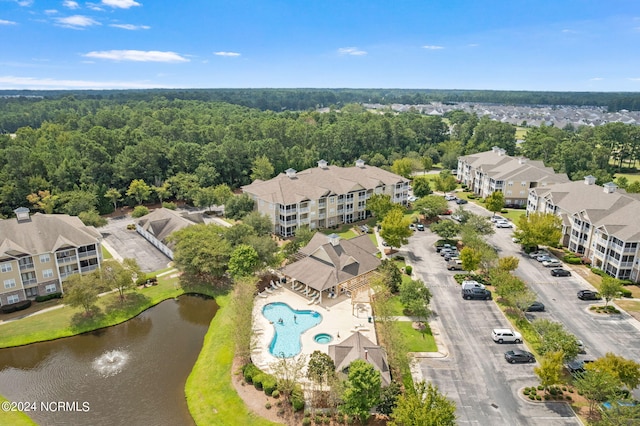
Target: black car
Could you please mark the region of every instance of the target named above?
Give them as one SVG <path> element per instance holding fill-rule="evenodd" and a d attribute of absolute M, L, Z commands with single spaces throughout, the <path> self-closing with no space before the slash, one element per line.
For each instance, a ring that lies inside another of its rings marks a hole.
<path fill-rule="evenodd" d="M 545 305 L 540 302 L 536 302 L 538 301 L 534 302 L 526 309 L 527 312 L 531 312 L 538 311 L 540 312 L 545 310 Z"/>
<path fill-rule="evenodd" d="M 555 269 L 551 269 L 550 273 L 551 273 L 552 276 L 560 277 L 564 277 L 571 276 L 571 272 L 561 268 L 557 268 Z"/>
<path fill-rule="evenodd" d="M 586 363 L 594 362 L 592 361 L 594 360 L 581 359 L 579 360 L 575 360 L 571 361 L 566 364 L 565 363 L 565 368 L 573 375 L 577 374 L 582 373 L 585 371 L 584 367 Z"/>
<path fill-rule="evenodd" d="M 601 298 L 600 297 L 599 293 L 591 290 L 581 290 L 577 292 L 577 297 L 581 300 L 598 300 Z"/>
<path fill-rule="evenodd" d="M 472 299 L 481 300 L 492 300 L 492 293 L 488 290 L 481 288 L 474 288 L 462 289 L 462 295 L 463 299 L 468 300 Z"/>
<path fill-rule="evenodd" d="M 469 202 L 465 199 L 457 199 L 455 203 L 459 205 L 466 204 Z"/>
<path fill-rule="evenodd" d="M 533 354 L 527 351 L 521 350 L 512 350 L 505 352 L 504 356 L 506 360 L 510 363 L 531 363 L 535 362 L 535 358 Z"/>

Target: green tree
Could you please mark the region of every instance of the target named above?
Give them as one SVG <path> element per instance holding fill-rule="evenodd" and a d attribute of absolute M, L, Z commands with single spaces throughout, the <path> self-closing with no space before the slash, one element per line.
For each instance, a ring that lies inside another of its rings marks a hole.
<path fill-rule="evenodd" d="M 616 297 L 619 297 L 623 289 L 623 286 L 621 280 L 608 276 L 602 276 L 602 282 L 600 288 L 600 294 L 605 300 L 605 305 L 609 305 L 607 304 Z"/>
<path fill-rule="evenodd" d="M 199 179 L 196 175 L 182 172 L 175 175 L 166 180 L 170 188 L 177 200 L 182 200 L 190 203 L 196 195 L 200 187 Z"/>
<path fill-rule="evenodd" d="M 136 280 L 143 274 L 135 259 L 131 258 L 125 258 L 122 263 L 112 259 L 104 261 L 102 267 L 102 278 L 104 283 L 112 289 L 117 289 L 118 291 L 121 302 L 125 300 L 125 293 L 128 291 L 136 288 Z"/>
<path fill-rule="evenodd" d="M 95 310 L 99 292 L 99 279 L 94 273 L 86 275 L 74 274 L 68 277 L 63 284 L 64 288 L 64 303 L 73 307 L 80 307 L 83 309 L 86 316 L 90 316 Z"/>
<path fill-rule="evenodd" d="M 223 236 L 226 230 L 221 226 L 209 224 L 198 224 L 178 230 L 168 237 L 169 241 L 174 243 L 174 263 L 187 274 L 204 278 L 213 277 L 222 277 L 227 269 L 232 250 L 228 241 Z"/>
<path fill-rule="evenodd" d="M 563 367 L 563 363 L 562 363 L 564 355 L 562 351 L 557 351 L 555 352 L 549 352 L 542 356 L 539 367 L 534 367 L 534 371 L 540 379 L 540 383 L 544 387 L 546 392 L 552 386 L 560 382 Z"/>
<path fill-rule="evenodd" d="M 517 309 L 523 313 L 536 301 L 537 297 L 535 293 L 529 288 L 525 287 L 523 291 L 511 294 L 508 299 L 510 304 L 517 308 Z"/>
<path fill-rule="evenodd" d="M 518 239 L 523 246 L 528 247 L 540 245 L 547 246 L 556 246 L 559 242 L 562 235 L 562 226 L 560 217 L 550 213 L 533 212 L 527 216 L 520 216 L 517 228 L 514 232 L 514 237 Z"/>
<path fill-rule="evenodd" d="M 74 190 L 61 193 L 58 199 L 61 211 L 69 215 L 76 216 L 83 212 L 95 210 L 97 205 L 97 196 L 92 192 L 84 190 Z"/>
<path fill-rule="evenodd" d="M 407 158 L 402 158 L 394 161 L 391 167 L 392 171 L 397 174 L 405 178 L 409 179 L 415 170 L 415 163 L 413 159 Z"/>
<path fill-rule="evenodd" d="M 518 258 L 514 256 L 505 256 L 507 257 L 502 257 L 498 259 L 498 263 L 497 268 L 502 271 L 506 271 L 511 272 L 517 269 L 519 264 L 519 258 Z"/>
<path fill-rule="evenodd" d="M 84 225 L 88 226 L 101 227 L 107 225 L 107 220 L 101 216 L 100 216 L 98 212 L 94 210 L 89 211 L 85 212 L 81 212 L 78 216 L 81 221 L 82 221 Z"/>
<path fill-rule="evenodd" d="M 430 225 L 430 230 L 441 238 L 451 240 L 459 234 L 460 230 L 460 225 L 452 220 L 441 220 L 441 221 L 434 223 Z"/>
<path fill-rule="evenodd" d="M 228 269 L 231 276 L 236 277 L 249 276 L 254 272 L 258 264 L 259 258 L 258 254 L 252 246 L 244 244 L 241 244 L 234 249 L 230 256 L 228 264 Z"/>
<path fill-rule="evenodd" d="M 381 382 L 380 373 L 370 364 L 363 360 L 358 359 L 352 362 L 349 366 L 349 371 L 344 392 L 342 398 L 344 403 L 342 409 L 345 414 L 358 416 L 361 422 L 365 423 L 370 415 L 370 410 L 379 402 L 381 386 Z"/>
<path fill-rule="evenodd" d="M 121 194 L 118 190 L 114 188 L 111 188 L 106 191 L 104 197 L 109 199 L 113 205 L 114 209 L 114 212 L 117 208 L 117 202 L 122 198 Z"/>
<path fill-rule="evenodd" d="M 413 180 L 412 184 L 413 190 L 414 195 L 418 197 L 424 197 L 431 194 L 432 192 L 430 185 L 430 181 L 427 176 L 421 175 L 423 176 L 416 176 Z"/>
<path fill-rule="evenodd" d="M 482 235 L 491 235 L 495 233 L 495 230 L 491 223 L 489 218 L 485 216 L 481 216 L 473 213 L 471 213 L 466 216 L 466 220 L 462 225 L 466 230 L 470 230 L 477 234 Z"/>
<path fill-rule="evenodd" d="M 56 203 L 59 197 L 51 194 L 49 190 L 41 190 L 36 194 L 34 193 L 30 194 L 26 197 L 29 202 L 35 207 L 41 210 L 46 214 L 52 214 L 54 211 Z"/>
<path fill-rule="evenodd" d="M 228 185 L 224 184 L 220 184 L 215 187 L 215 204 L 220 205 L 226 205 L 234 196 L 233 192 Z"/>
<path fill-rule="evenodd" d="M 320 351 L 316 350 L 310 356 L 307 368 L 307 378 L 320 386 L 328 384 L 335 376 L 335 365 L 330 356 Z"/>
<path fill-rule="evenodd" d="M 253 162 L 252 167 L 251 180 L 260 180 L 264 181 L 268 180 L 272 178 L 274 174 L 274 168 L 270 161 L 266 155 L 262 155 L 261 157 L 257 157 Z"/>
<path fill-rule="evenodd" d="M 152 189 L 156 194 L 160 203 L 162 204 L 164 200 L 168 199 L 171 193 L 171 188 L 169 182 L 165 182 L 161 184 L 163 185 L 157 186 L 153 186 Z"/>
<path fill-rule="evenodd" d="M 619 390 L 620 382 L 616 377 L 606 370 L 599 371 L 595 370 L 587 370 L 574 379 L 574 385 L 580 394 L 584 396 L 589 402 L 589 409 L 590 415 L 593 415 L 595 407 L 599 403 L 614 399 Z"/>
<path fill-rule="evenodd" d="M 273 225 L 270 220 L 268 216 L 264 215 L 257 211 L 253 211 L 248 214 L 242 219 L 243 223 L 244 223 L 252 228 L 256 235 L 261 236 L 270 235 L 273 229 Z"/>
<path fill-rule="evenodd" d="M 491 282 L 495 287 L 496 293 L 502 298 L 510 301 L 513 295 L 524 291 L 527 287 L 525 283 L 521 279 L 502 269 L 495 268 L 490 271 Z"/>
<path fill-rule="evenodd" d="M 421 159 L 422 167 L 424 172 L 428 171 L 429 170 L 433 167 L 433 160 L 430 156 L 426 155 L 424 155 Z"/>
<path fill-rule="evenodd" d="M 395 205 L 391 200 L 390 196 L 386 194 L 373 194 L 366 202 L 366 209 L 370 211 L 374 217 L 376 217 L 378 221 L 382 221 L 386 215 Z"/>
<path fill-rule="evenodd" d="M 408 314 L 418 317 L 421 321 L 425 322 L 430 314 L 428 306 L 432 296 L 429 290 L 421 280 L 411 280 L 402 283 L 400 287 L 400 292 L 399 294 L 400 300 Z"/>
<path fill-rule="evenodd" d="M 381 273 L 382 277 L 382 281 L 391 293 L 398 293 L 400 286 L 402 282 L 402 273 L 398 267 L 397 267 L 395 262 L 389 259 L 383 259 L 377 269 Z"/>
<path fill-rule="evenodd" d="M 405 218 L 403 209 L 398 205 L 387 213 L 382 223 L 382 229 L 380 233 L 381 237 L 392 247 L 399 247 L 408 242 L 408 238 L 412 235 L 412 231 L 408 228 L 411 222 L 410 218 Z"/>
<path fill-rule="evenodd" d="M 580 351 L 577 337 L 566 330 L 562 324 L 545 319 L 538 318 L 532 322 L 533 329 L 537 331 L 540 336 L 540 344 L 538 350 L 542 355 L 551 352 L 562 352 L 564 357 L 564 361 L 569 361 L 575 358 Z"/>
<path fill-rule="evenodd" d="M 470 247 L 464 247 L 460 252 L 460 259 L 462 263 L 462 268 L 467 271 L 471 272 L 477 270 L 480 264 L 482 258 L 482 254 L 478 251 Z"/>
<path fill-rule="evenodd" d="M 447 398 L 439 392 L 437 386 L 421 381 L 413 385 L 413 389 L 409 389 L 398 398 L 397 405 L 391 415 L 391 419 L 390 426 L 456 426 L 456 417 L 455 413 L 456 409 L 455 403 Z"/>
<path fill-rule="evenodd" d="M 437 191 L 445 192 L 449 192 L 455 190 L 458 185 L 456 177 L 451 174 L 450 170 L 443 170 L 437 177 L 433 179 L 434 186 Z"/>
<path fill-rule="evenodd" d="M 441 196 L 435 195 L 429 195 L 418 200 L 414 205 L 414 207 L 423 214 L 425 218 L 430 219 L 434 218 L 442 214 L 448 210 L 448 204 L 446 200 Z"/>
<path fill-rule="evenodd" d="M 485 199 L 485 205 L 488 210 L 494 213 L 500 212 L 504 207 L 505 199 L 504 194 L 500 191 L 495 191 Z"/>
<path fill-rule="evenodd" d="M 140 179 L 134 179 L 130 184 L 126 194 L 127 195 L 134 198 L 137 202 L 138 205 L 141 205 L 144 201 L 148 199 L 151 194 L 151 188 L 146 184 L 144 180 Z"/>
<path fill-rule="evenodd" d="M 215 205 L 217 200 L 216 195 L 216 191 L 214 187 L 207 187 L 203 188 L 199 188 L 195 193 L 194 199 L 194 203 L 196 206 L 201 208 L 206 207 L 208 211 L 211 211 L 212 206 Z"/>
<path fill-rule="evenodd" d="M 238 196 L 234 196 L 227 200 L 225 204 L 225 216 L 229 218 L 238 220 L 245 216 L 252 211 L 253 211 L 255 203 L 253 199 L 247 194 L 243 194 Z"/>
<path fill-rule="evenodd" d="M 620 381 L 621 385 L 623 385 L 630 391 L 636 389 L 640 383 L 640 363 L 609 352 L 605 356 L 597 359 L 593 362 L 586 365 L 587 371 L 603 371 L 607 372 Z"/>

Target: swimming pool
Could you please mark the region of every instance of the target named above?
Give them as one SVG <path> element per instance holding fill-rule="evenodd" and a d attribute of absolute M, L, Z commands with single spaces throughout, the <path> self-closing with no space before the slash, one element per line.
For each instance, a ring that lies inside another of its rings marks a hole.
<path fill-rule="evenodd" d="M 281 302 L 268 303 L 263 308 L 262 313 L 273 325 L 275 329 L 275 333 L 269 348 L 270 353 L 275 356 L 287 358 L 292 357 L 300 353 L 301 349 L 301 335 L 306 331 L 319 324 L 322 320 L 321 314 L 312 310 L 293 310 L 288 304 Z"/>

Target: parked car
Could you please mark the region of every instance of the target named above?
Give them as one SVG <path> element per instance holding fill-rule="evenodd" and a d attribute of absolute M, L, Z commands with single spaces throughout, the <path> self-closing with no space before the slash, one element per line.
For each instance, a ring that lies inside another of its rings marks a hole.
<path fill-rule="evenodd" d="M 545 307 L 543 303 L 536 301 L 535 301 L 525 310 L 528 312 L 541 312 L 545 310 Z"/>
<path fill-rule="evenodd" d="M 452 210 L 448 209 L 446 210 L 441 214 L 444 215 L 451 215 L 453 213 Z"/>
<path fill-rule="evenodd" d="M 461 285 L 462 289 L 470 289 L 474 288 L 485 289 L 484 285 L 474 280 L 464 280 Z"/>
<path fill-rule="evenodd" d="M 359 229 L 360 229 L 361 232 L 365 233 L 369 233 L 370 229 L 369 229 L 368 225 L 361 225 Z"/>
<path fill-rule="evenodd" d="M 586 352 L 586 348 L 583 341 L 581 340 L 577 340 L 577 344 L 579 349 L 579 353 L 581 354 L 585 354 Z"/>
<path fill-rule="evenodd" d="M 501 221 L 499 221 L 495 222 L 495 226 L 498 228 L 513 228 L 513 225 L 509 222 L 505 220 Z"/>
<path fill-rule="evenodd" d="M 505 352 L 504 356 L 506 360 L 510 363 L 532 363 L 536 361 L 534 355 L 528 351 L 520 350 L 512 350 Z"/>
<path fill-rule="evenodd" d="M 443 256 L 445 261 L 448 261 L 459 256 L 459 252 L 457 250 L 453 250 L 449 252 L 448 252 Z"/>
<path fill-rule="evenodd" d="M 494 341 L 501 344 L 504 343 L 522 343 L 522 335 L 518 332 L 514 331 L 510 329 L 493 329 L 491 334 Z"/>
<path fill-rule="evenodd" d="M 444 257 L 445 255 L 449 253 L 456 252 L 457 254 L 457 249 L 455 248 L 444 248 L 440 250 L 440 256 Z"/>
<path fill-rule="evenodd" d="M 416 225 L 412 223 L 412 224 L 409 225 L 409 229 L 415 231 L 416 229 Z"/>
<path fill-rule="evenodd" d="M 381 243 L 384 247 L 389 247 L 389 244 L 384 240 L 382 240 Z"/>
<path fill-rule="evenodd" d="M 450 194 L 445 194 L 445 200 L 450 201 L 454 201 L 458 198 L 454 195 Z"/>
<path fill-rule="evenodd" d="M 590 290 L 581 290 L 577 292 L 577 297 L 582 300 L 598 300 L 601 298 L 598 292 L 597 292 Z"/>
<path fill-rule="evenodd" d="M 554 260 L 553 258 L 547 255 L 540 255 L 534 258 L 541 263 L 545 261 L 549 261 Z"/>
<path fill-rule="evenodd" d="M 558 269 L 552 269 L 550 272 L 552 276 L 563 277 L 571 276 L 571 275 L 570 271 L 560 268 L 556 268 Z"/>
<path fill-rule="evenodd" d="M 549 253 L 545 250 L 537 250 L 529 253 L 529 257 L 533 259 L 534 259 L 539 256 L 543 255 L 547 255 L 548 257 Z"/>
<path fill-rule="evenodd" d="M 483 288 L 470 288 L 468 289 L 462 289 L 462 298 L 466 300 L 472 300 L 470 299 L 481 300 L 492 300 L 492 295 L 490 291 Z"/>
<path fill-rule="evenodd" d="M 585 371 L 584 366 L 588 363 L 593 362 L 593 360 L 583 359 L 576 359 L 565 364 L 565 368 L 573 375 L 580 373 L 582 373 Z"/>
<path fill-rule="evenodd" d="M 457 270 L 462 271 L 463 269 L 462 262 L 460 259 L 454 258 L 448 261 L 447 265 L 447 269 L 450 270 Z"/>
<path fill-rule="evenodd" d="M 548 267 L 558 267 L 562 266 L 562 264 L 559 260 L 555 259 L 550 259 L 552 260 L 546 260 L 542 262 L 543 266 Z"/>
<path fill-rule="evenodd" d="M 441 245 L 436 245 L 436 252 L 439 253 L 444 249 L 450 249 L 453 247 L 449 244 L 446 243 Z"/>
<path fill-rule="evenodd" d="M 469 202 L 465 199 L 456 199 L 456 204 L 460 205 L 464 204 L 466 204 Z"/>
<path fill-rule="evenodd" d="M 423 224 L 419 223 L 416 226 L 417 231 L 424 231 L 424 229 L 425 229 Z"/>
<path fill-rule="evenodd" d="M 491 222 L 494 223 L 498 222 L 499 221 L 506 221 L 506 218 L 503 217 L 499 215 L 493 215 L 490 219 Z"/>

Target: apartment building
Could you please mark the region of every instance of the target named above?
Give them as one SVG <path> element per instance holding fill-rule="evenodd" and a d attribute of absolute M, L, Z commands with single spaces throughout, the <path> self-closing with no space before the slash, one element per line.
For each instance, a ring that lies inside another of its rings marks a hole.
<path fill-rule="evenodd" d="M 276 177 L 267 181 L 257 180 L 241 189 L 256 201 L 257 210 L 271 218 L 274 233 L 286 237 L 292 236 L 298 227 L 308 225 L 311 229 L 327 228 L 364 219 L 367 215 L 366 200 L 374 194 L 388 194 L 393 202 L 406 205 L 408 196 L 409 181 L 400 176 L 373 166 L 367 166 L 363 160 L 357 160 L 354 167 L 341 167 L 329 165 L 326 161 L 320 160 L 317 167 L 298 172 L 292 169 L 287 170 Z"/>
<path fill-rule="evenodd" d="M 19 208 L 14 211 L 16 218 L 0 220 L 0 305 L 10 304 L 38 296 L 63 291 L 62 283 L 68 276 L 78 273 L 87 273 L 100 267 L 101 257 L 101 235 L 95 228 L 86 226 L 76 217 L 66 215 L 37 213 L 31 216 L 28 208 Z"/>
<path fill-rule="evenodd" d="M 491 151 L 484 152 L 460 157 L 458 161 L 457 178 L 478 196 L 484 198 L 496 191 L 503 192 L 506 205 L 521 206 L 526 206 L 530 188 L 545 187 L 559 183 L 570 182 L 566 174 L 556 174 L 551 167 L 545 167 L 541 161 L 532 161 L 522 157 L 513 157 L 506 155 L 506 150 L 494 146 Z"/>
<path fill-rule="evenodd" d="M 638 251 L 640 244 L 640 194 L 628 194 L 611 182 L 600 186 L 595 184 L 596 178 L 592 176 L 586 176 L 584 180 L 555 185 L 548 188 L 533 188 L 530 193 L 526 212 L 544 212 L 558 214 L 562 219 L 562 244 L 574 252 L 578 253 L 591 260 L 591 265 L 618 279 L 629 279 L 636 282 L 640 281 L 640 260 Z"/>

